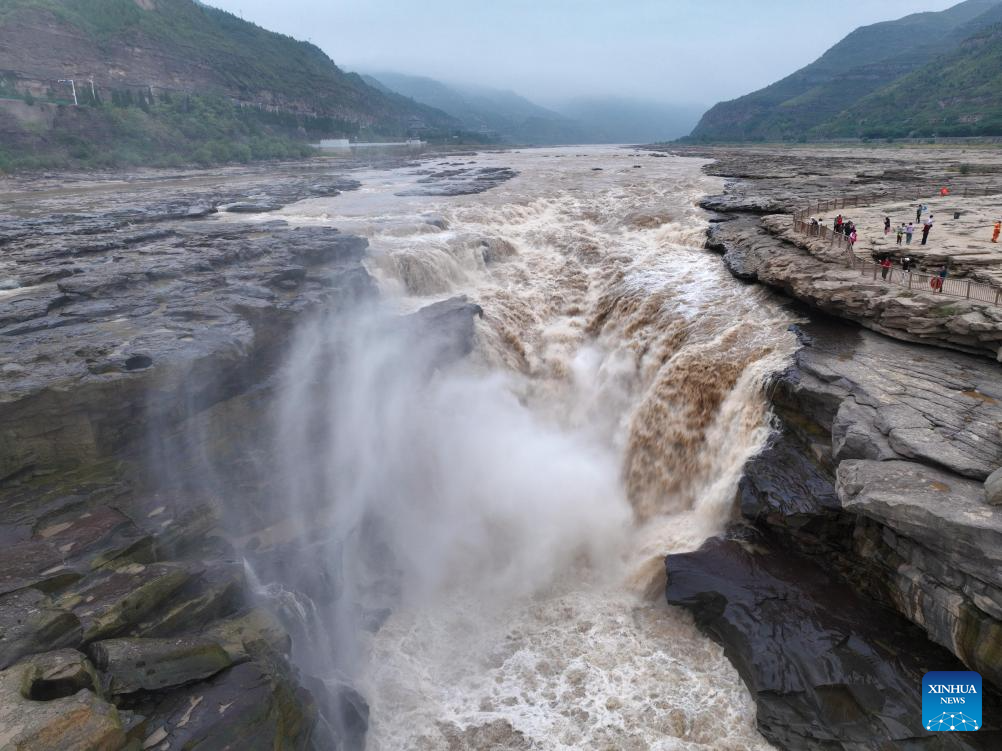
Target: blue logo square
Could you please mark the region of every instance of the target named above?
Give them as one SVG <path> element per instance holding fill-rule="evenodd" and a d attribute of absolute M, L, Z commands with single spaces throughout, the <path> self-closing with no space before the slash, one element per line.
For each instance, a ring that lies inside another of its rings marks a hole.
<path fill-rule="evenodd" d="M 971 671 L 933 671 L 925 674 L 923 678 L 923 700 L 922 705 L 923 727 L 929 731 L 957 732 L 962 731 L 976 731 L 982 727 L 982 679 L 979 673 Z"/>

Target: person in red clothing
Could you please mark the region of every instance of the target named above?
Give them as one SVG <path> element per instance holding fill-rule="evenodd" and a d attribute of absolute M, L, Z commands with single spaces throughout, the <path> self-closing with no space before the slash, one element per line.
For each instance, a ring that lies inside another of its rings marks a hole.
<path fill-rule="evenodd" d="M 883 280 L 887 280 L 889 273 L 892 267 L 892 263 L 889 257 L 885 257 L 881 262 L 881 276 Z"/>

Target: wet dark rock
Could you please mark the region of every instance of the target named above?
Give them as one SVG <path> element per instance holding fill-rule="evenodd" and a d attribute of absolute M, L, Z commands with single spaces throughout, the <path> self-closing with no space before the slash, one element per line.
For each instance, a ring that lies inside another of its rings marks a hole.
<path fill-rule="evenodd" d="M 309 191 L 313 196 L 330 197 L 336 196 L 343 192 L 355 191 L 361 187 L 361 183 L 355 179 L 347 178 L 336 178 L 315 182 L 309 186 Z"/>
<path fill-rule="evenodd" d="M 63 557 L 55 546 L 46 541 L 38 540 L 29 540 L 0 548 L 0 595 L 31 587 L 44 591 L 50 591 L 59 584 L 78 579 L 79 575 L 63 565 Z"/>
<path fill-rule="evenodd" d="M 741 511 L 744 517 L 754 521 L 780 520 L 785 526 L 809 525 L 819 517 L 840 509 L 839 501 L 829 472 L 803 450 L 803 446 L 781 432 L 771 437 L 767 446 L 748 462 L 746 473 L 739 482 L 739 498 Z"/>
<path fill-rule="evenodd" d="M 345 682 L 336 679 L 324 681 L 307 675 L 303 682 L 316 700 L 321 720 L 316 729 L 313 746 L 318 749 L 336 749 L 340 751 L 362 751 L 365 747 L 365 740 L 369 724 L 369 705 L 357 691 Z"/>
<path fill-rule="evenodd" d="M 253 202 L 242 202 L 231 204 L 225 207 L 225 211 L 231 213 L 244 213 L 248 214 L 265 213 L 276 211 L 282 208 L 281 204 L 267 201 Z"/>
<path fill-rule="evenodd" d="M 35 537 L 56 547 L 62 557 L 64 565 L 73 568 L 82 574 L 114 562 L 153 562 L 152 538 L 138 528 L 131 519 L 116 509 L 106 506 L 91 509 L 72 508 L 63 513 L 48 517 L 35 531 Z"/>
<path fill-rule="evenodd" d="M 416 173 L 425 175 L 418 179 L 418 187 L 398 192 L 398 196 L 455 196 L 477 194 L 490 190 L 517 176 L 517 171 L 503 167 L 485 167 L 479 168 L 462 166 L 457 168 L 435 171 L 423 171 Z"/>
<path fill-rule="evenodd" d="M 0 670 L 5 669 L 27 655 L 79 645 L 82 638 L 82 629 L 79 619 L 71 612 L 54 606 L 50 598 L 37 590 L 23 589 L 0 597 Z"/>
<path fill-rule="evenodd" d="M 173 594 L 146 619 L 137 624 L 130 632 L 136 636 L 151 637 L 164 637 L 196 632 L 208 626 L 213 622 L 233 614 L 244 604 L 247 588 L 244 566 L 239 563 L 215 562 L 200 574 L 193 577 Z"/>
<path fill-rule="evenodd" d="M 423 218 L 428 225 L 433 226 L 443 231 L 449 229 L 449 223 L 445 218 L 439 215 L 429 215 Z"/>
<path fill-rule="evenodd" d="M 178 693 L 150 706 L 139 709 L 147 718 L 146 726 L 148 734 L 143 743 L 145 751 L 179 751 L 196 748 L 259 751 L 272 751 L 277 748 L 295 751 L 307 749 L 317 714 L 315 703 L 308 692 L 295 686 L 289 678 L 269 673 L 257 664 L 247 663 L 230 669 L 184 693 Z"/>
<path fill-rule="evenodd" d="M 1002 538 L 1002 515 L 987 502 L 982 481 L 999 461 L 1002 444 L 997 367 L 984 360 L 928 348 L 919 348 L 830 321 L 817 320 L 800 332 L 802 346 L 792 367 L 775 377 L 769 394 L 782 426 L 762 454 L 750 461 L 740 485 L 741 515 L 768 532 L 768 539 L 811 558 L 860 593 L 896 611 L 923 630 L 922 638 L 943 646 L 991 682 L 1002 686 Z"/>
<path fill-rule="evenodd" d="M 518 252 L 514 245 L 508 241 L 502 238 L 488 238 L 483 240 L 481 244 L 484 262 L 488 264 L 503 262 L 517 256 Z"/>
<path fill-rule="evenodd" d="M 920 680 L 926 671 L 964 669 L 952 655 L 924 639 L 921 631 L 894 612 L 878 606 L 816 564 L 754 535 L 731 540 L 711 539 L 694 553 L 667 556 L 668 601 L 691 611 L 702 629 L 719 642 L 756 699 L 759 729 L 769 741 L 784 749 L 817 750 L 920 746 L 924 748 L 961 749 L 989 748 L 1002 741 L 997 721 L 975 734 L 928 734 L 922 729 Z"/>
<path fill-rule="evenodd" d="M 165 639 L 145 638 L 123 638 L 100 641 L 91 644 L 88 651 L 96 668 L 101 672 L 104 692 L 111 695 L 128 694 L 140 691 L 161 691 L 208 678 L 233 665 L 230 656 L 219 644 L 209 639 L 194 637 L 174 637 Z"/>
<path fill-rule="evenodd" d="M 299 286 L 302 281 L 306 279 L 307 271 L 305 267 L 292 267 L 280 271 L 271 276 L 267 282 L 270 286 L 277 286 L 289 289 L 293 289 Z"/>
<path fill-rule="evenodd" d="M 157 563 L 149 565 L 136 563 L 126 565 L 116 570 L 97 573 L 64 591 L 55 600 L 56 606 L 72 610 L 83 626 L 83 639 L 85 643 L 114 636 L 139 623 L 189 580 L 193 572 L 189 566 L 176 563 Z"/>
<path fill-rule="evenodd" d="M 368 247 L 368 240 L 364 238 L 341 234 L 336 231 L 317 232 L 303 228 L 292 229 L 296 243 L 292 249 L 293 257 L 300 259 L 307 265 L 330 264 L 343 265 L 359 261 L 363 258 Z"/>
<path fill-rule="evenodd" d="M 459 296 L 424 307 L 407 319 L 408 325 L 414 329 L 414 334 L 431 345 L 425 348 L 429 355 L 428 367 L 435 367 L 455 361 L 464 357 L 472 351 L 475 341 L 475 320 L 484 316 L 481 306 L 469 302 L 465 296 Z"/>

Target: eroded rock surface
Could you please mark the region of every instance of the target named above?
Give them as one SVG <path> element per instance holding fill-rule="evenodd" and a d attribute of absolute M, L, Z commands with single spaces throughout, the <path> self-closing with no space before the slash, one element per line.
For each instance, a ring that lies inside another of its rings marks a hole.
<path fill-rule="evenodd" d="M 294 326 L 311 311 L 353 305 L 375 292 L 363 264 L 367 242 L 329 228 L 298 229 L 256 216 L 219 218 L 217 206 L 255 214 L 312 196 L 332 196 L 359 183 L 324 171 L 249 175 L 236 179 L 168 178 L 109 189 L 99 181 L 80 190 L 11 194 L 11 214 L 0 217 L 0 354 L 0 747 L 26 750 L 216 748 L 306 749 L 314 738 L 317 710 L 313 697 L 289 662 L 290 637 L 281 622 L 249 607 L 245 568 L 220 523 L 218 498 L 180 486 L 167 492 L 142 467 L 151 463 L 152 435 L 182 438 L 194 428 L 190 455 L 160 455 L 151 465 L 186 476 L 193 456 L 242 448 L 228 436 L 252 433 L 272 374 Z"/>
<path fill-rule="evenodd" d="M 759 580 L 760 556 L 797 556 L 822 569 L 875 609 L 893 610 L 916 627 L 902 644 L 902 652 L 925 651 L 925 639 L 938 644 L 997 686 L 1001 683 L 999 646 L 1002 642 L 1002 513 L 987 502 L 983 481 L 1002 460 L 1002 404 L 997 398 L 1000 382 L 994 362 L 933 348 L 909 345 L 843 324 L 821 321 L 806 325 L 793 366 L 777 376 L 769 391 L 782 426 L 764 451 L 749 462 L 739 488 L 742 517 L 762 531 L 743 566 L 751 588 L 767 585 Z M 906 702 L 904 684 L 888 682 L 871 672 L 903 658 L 890 654 L 859 663 L 891 694 L 901 689 L 895 701 Z M 827 586 L 800 588 L 798 596 L 812 607 L 825 608 Z M 743 605 L 767 623 L 772 618 L 762 601 L 752 598 Z M 741 649 L 768 650 L 767 630 L 761 630 Z M 719 564 L 716 553 L 689 562 L 713 568 Z M 714 632 L 727 644 L 739 638 L 738 630 Z M 856 641 L 846 642 L 861 660 Z M 800 586 L 794 576 L 783 587 Z M 830 720 L 819 713 L 817 721 L 826 726 Z M 800 747 L 787 737 L 784 748 Z"/>
<path fill-rule="evenodd" d="M 813 200 L 876 192 L 929 195 L 952 154 L 907 154 L 897 152 L 748 149 L 686 152 L 717 158 L 706 171 L 731 178 L 724 196 L 706 199 L 703 206 L 716 212 L 707 243 L 736 277 L 776 288 L 809 305 L 794 362 L 768 385 L 777 429 L 764 450 L 749 462 L 739 488 L 742 523 L 694 554 L 668 557 L 669 599 L 692 610 L 701 626 L 722 643 L 758 700 L 760 728 L 780 748 L 870 748 L 882 742 L 890 747 L 946 748 L 958 742 L 991 749 L 1000 743 L 997 726 L 978 738 L 933 737 L 920 733 L 916 686 L 923 670 L 964 665 L 984 675 L 990 701 L 997 703 L 1002 661 L 1002 513 L 994 503 L 1002 459 L 1002 373 L 996 360 L 1002 340 L 1002 308 L 868 279 L 847 267 L 843 249 L 793 233 L 789 212 Z M 992 277 L 985 251 L 958 254 L 954 272 L 980 281 Z M 955 194 L 963 188 L 985 191 L 995 175 L 949 178 Z M 918 253 L 920 264 L 943 263 L 942 250 L 931 245 Z M 881 696 L 867 698 L 865 686 L 880 686 Z M 865 222 L 866 208 L 843 212 Z M 818 310 L 862 325 L 838 323 Z M 888 245 L 881 231 L 874 246 Z"/>
<path fill-rule="evenodd" d="M 765 737 L 782 748 L 811 750 L 879 748 L 989 749 L 1002 740 L 997 724 L 988 724 L 977 734 L 933 734 L 922 731 L 921 678 L 929 670 L 964 669 L 953 655 L 925 640 L 920 630 L 895 613 L 876 605 L 812 560 L 784 550 L 756 534 L 742 533 L 738 539 L 710 539 L 697 552 L 667 557 L 668 601 L 691 610 L 700 626 L 724 644 L 728 655 L 756 698 L 759 727 Z M 993 707 L 994 697 L 985 706 Z"/>
<path fill-rule="evenodd" d="M 763 283 L 827 313 L 855 321 L 868 328 L 905 341 L 927 343 L 973 353 L 984 353 L 998 359 L 1002 342 L 1002 307 L 993 304 L 936 294 L 925 286 L 912 288 L 886 282 L 846 267 L 845 253 L 840 247 L 795 233 L 789 215 L 770 215 L 762 218 L 743 217 L 713 225 L 708 240 L 709 247 L 723 253 L 725 265 L 739 278 Z"/>

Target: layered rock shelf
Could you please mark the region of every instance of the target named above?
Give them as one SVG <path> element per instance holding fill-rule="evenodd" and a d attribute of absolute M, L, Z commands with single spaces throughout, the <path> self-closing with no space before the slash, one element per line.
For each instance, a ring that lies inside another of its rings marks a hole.
<path fill-rule="evenodd" d="M 1002 465 L 1002 372 L 998 363 L 1002 331 L 1002 308 L 915 291 L 863 277 L 846 267 L 844 249 L 793 232 L 790 214 L 807 202 L 848 192 L 915 191 L 949 180 L 963 185 L 960 174 L 943 175 L 949 152 L 845 151 L 790 150 L 781 162 L 772 148 L 699 152 L 717 158 L 706 171 L 731 178 L 723 195 L 702 201 L 717 214 L 708 242 L 736 277 L 778 289 L 801 303 L 800 348 L 789 368 L 774 376 L 768 388 L 777 428 L 766 449 L 749 462 L 739 490 L 741 519 L 724 538 L 710 541 L 695 553 L 667 557 L 668 601 L 691 609 L 701 627 L 720 642 L 757 698 L 760 730 L 774 744 L 791 750 L 920 745 L 931 748 L 996 748 L 1002 741 L 1000 726 L 986 707 L 986 726 L 976 734 L 929 736 L 921 730 L 920 676 L 928 670 L 976 669 L 986 679 L 986 706 L 998 706 L 1002 674 L 1002 514 L 990 480 Z M 991 276 L 995 267 L 956 265 L 955 272 Z M 875 208 L 869 230 L 882 234 L 883 208 Z M 943 262 L 932 243 L 924 253 L 932 264 Z M 973 187 L 992 177 L 968 177 Z M 845 211 L 866 221 L 863 209 Z"/>

